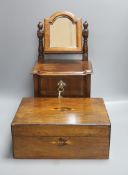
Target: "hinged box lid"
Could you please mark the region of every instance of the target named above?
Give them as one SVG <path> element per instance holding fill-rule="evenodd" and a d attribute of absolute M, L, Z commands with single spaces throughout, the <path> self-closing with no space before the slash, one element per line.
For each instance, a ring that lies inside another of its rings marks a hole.
<path fill-rule="evenodd" d="M 104 104 L 103 99 L 99 98 L 59 98 L 61 99 L 55 98 L 23 98 L 19 107 L 17 111 L 14 119 L 12 123 L 12 134 L 18 136 L 101 136 L 101 137 L 106 135 L 107 136 L 109 135 L 110 121 Z"/>

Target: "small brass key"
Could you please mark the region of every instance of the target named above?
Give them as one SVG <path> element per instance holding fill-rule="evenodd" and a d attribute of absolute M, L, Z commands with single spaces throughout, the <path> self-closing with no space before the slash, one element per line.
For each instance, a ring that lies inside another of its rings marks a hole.
<path fill-rule="evenodd" d="M 63 91 L 62 90 L 60 91 L 59 89 L 58 94 L 58 98 L 62 98 L 61 94 Z"/>

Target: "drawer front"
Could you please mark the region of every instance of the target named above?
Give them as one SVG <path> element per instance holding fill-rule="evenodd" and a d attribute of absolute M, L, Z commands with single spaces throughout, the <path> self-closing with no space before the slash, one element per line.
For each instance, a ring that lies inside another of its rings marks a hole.
<path fill-rule="evenodd" d="M 62 82 L 64 83 L 63 90 L 61 94 L 61 96 L 66 97 L 90 97 L 90 75 L 86 75 L 88 76 L 58 76 L 50 77 L 52 76 L 40 77 L 39 80 L 39 91 L 40 96 L 45 97 L 58 97 L 59 93 L 58 90 L 61 84 L 59 83 Z M 61 87 L 60 90 L 61 92 Z"/>
<path fill-rule="evenodd" d="M 14 136 L 13 141 L 13 148 L 14 158 L 53 158 L 57 159 L 62 158 L 80 158 L 80 159 L 84 158 L 91 159 L 89 158 L 96 159 L 107 159 L 109 156 L 109 137 L 60 137 L 26 137 L 22 136 L 18 137 L 19 136 Z"/>

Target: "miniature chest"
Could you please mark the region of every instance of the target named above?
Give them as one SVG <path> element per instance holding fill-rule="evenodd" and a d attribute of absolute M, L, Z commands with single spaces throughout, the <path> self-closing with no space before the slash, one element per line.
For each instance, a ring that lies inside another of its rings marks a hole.
<path fill-rule="evenodd" d="M 92 67 L 91 63 L 88 59 L 88 24 L 86 20 L 83 25 L 83 30 L 82 27 L 82 20 L 71 13 L 66 11 L 61 11 L 55 13 L 48 18 L 44 18 L 44 22 L 39 22 L 38 27 L 37 35 L 39 40 L 38 55 L 38 60 L 34 66 L 32 71 L 34 84 L 34 97 L 56 97 L 60 96 L 67 97 L 90 97 L 91 85 L 91 81 Z"/>
<path fill-rule="evenodd" d="M 13 121 L 12 122 L 12 132 L 13 148 L 13 152 L 14 158 L 70 158 L 105 159 L 109 158 L 110 132 L 110 122 L 103 100 L 99 98 L 61 98 L 23 98 Z"/>

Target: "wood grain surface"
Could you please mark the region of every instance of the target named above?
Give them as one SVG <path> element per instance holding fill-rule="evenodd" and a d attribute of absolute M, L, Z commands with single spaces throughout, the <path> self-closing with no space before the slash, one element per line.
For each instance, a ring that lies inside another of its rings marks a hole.
<path fill-rule="evenodd" d="M 55 98 L 23 98 L 14 119 L 12 123 L 13 152 L 15 158 L 108 158 L 109 154 L 110 134 L 110 122 L 103 100 L 99 98 L 85 98 L 63 98 L 59 99 Z"/>
<path fill-rule="evenodd" d="M 92 65 L 90 61 L 75 61 L 71 63 L 71 61 L 69 64 L 68 60 L 66 63 L 66 61 L 61 63 L 61 62 L 60 60 L 60 63 L 56 62 L 58 63 L 53 62 L 55 63 L 36 63 L 32 71 L 32 74 L 40 75 L 40 76 L 44 75 L 46 76 L 48 75 L 53 76 L 57 75 L 55 76 L 62 75 L 87 75 L 92 73 Z M 61 60 L 61 56 L 60 59 Z"/>
<path fill-rule="evenodd" d="M 97 124 L 104 125 L 108 125 L 109 121 L 106 109 L 102 99 L 92 98 L 59 98 L 61 99 L 55 98 L 23 98 L 23 100 L 22 100 L 19 108 L 13 121 L 13 124 L 19 124 L 17 123 L 24 124 L 62 124 L 83 125 L 99 125 Z"/>

